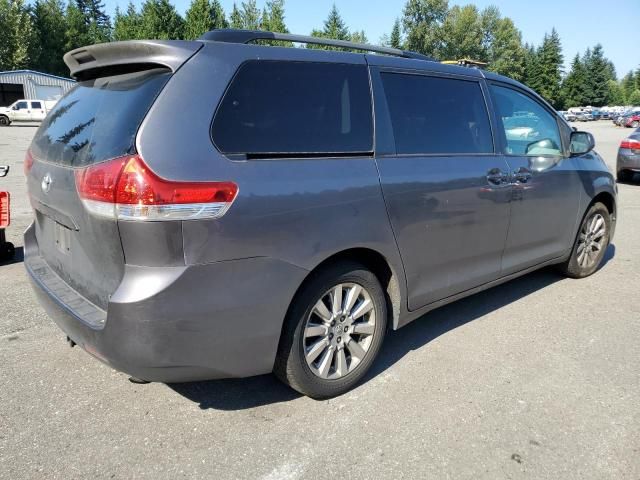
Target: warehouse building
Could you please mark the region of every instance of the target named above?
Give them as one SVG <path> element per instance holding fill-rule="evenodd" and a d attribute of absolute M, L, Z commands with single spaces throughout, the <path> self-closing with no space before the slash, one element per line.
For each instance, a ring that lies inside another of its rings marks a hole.
<path fill-rule="evenodd" d="M 10 71 L 0 72 L 0 106 L 7 106 L 20 99 L 38 99 L 53 104 L 75 85 L 75 81 L 70 79 L 30 70 L 18 70 Z"/>

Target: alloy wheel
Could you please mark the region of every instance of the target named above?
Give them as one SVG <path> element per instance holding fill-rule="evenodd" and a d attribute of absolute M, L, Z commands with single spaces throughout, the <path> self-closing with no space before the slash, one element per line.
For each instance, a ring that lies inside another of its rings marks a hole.
<path fill-rule="evenodd" d="M 376 324 L 376 308 L 369 292 L 363 286 L 353 283 L 340 283 L 324 293 L 315 304 L 306 320 L 303 333 L 304 355 L 308 366 L 315 375 L 323 379 L 335 380 L 343 377 L 357 369 L 364 359 L 373 342 Z"/>
<path fill-rule="evenodd" d="M 577 250 L 577 262 L 579 266 L 584 268 L 593 266 L 598 261 L 602 251 L 606 247 L 605 243 L 606 239 L 606 223 L 604 217 L 599 213 L 594 213 L 584 224 L 581 230 Z"/>

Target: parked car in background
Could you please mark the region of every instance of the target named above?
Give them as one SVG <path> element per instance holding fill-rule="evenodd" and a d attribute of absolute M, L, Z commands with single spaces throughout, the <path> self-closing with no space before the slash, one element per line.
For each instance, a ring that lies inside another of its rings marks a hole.
<path fill-rule="evenodd" d="M 625 118 L 624 126 L 628 128 L 638 128 L 640 125 L 640 112 L 635 112 L 626 117 Z"/>
<path fill-rule="evenodd" d="M 608 111 L 601 111 L 599 120 L 608 120 L 610 119 L 610 115 Z"/>
<path fill-rule="evenodd" d="M 435 308 L 551 264 L 573 279 L 591 275 L 600 267 L 616 227 L 616 184 L 588 132 L 574 131 L 544 99 L 523 84 L 491 72 L 435 62 L 418 53 L 341 41 L 256 31 L 215 30 L 194 41 L 136 41 L 100 44 L 71 51 L 64 58 L 78 84 L 57 105 L 36 133 L 24 163 L 34 220 L 25 232 L 24 263 L 40 301 L 71 341 L 102 361 L 141 380 L 175 382 L 272 373 L 298 391 L 315 398 L 335 397 L 357 384 L 374 362 L 388 329 L 398 329 Z M 259 45 L 256 41 L 297 42 L 356 49 L 362 53 Z"/>
<path fill-rule="evenodd" d="M 619 182 L 625 182 L 630 181 L 635 173 L 640 171 L 640 129 L 636 129 L 631 135 L 622 141 L 619 147 L 617 158 L 617 178 Z"/>
<path fill-rule="evenodd" d="M 615 119 L 614 123 L 618 126 L 625 126 L 626 123 L 628 118 L 632 116 L 634 114 L 631 112 L 626 112 L 621 114 Z"/>
<path fill-rule="evenodd" d="M 19 100 L 7 107 L 0 107 L 0 126 L 7 126 L 14 122 L 41 122 L 45 117 L 48 110 L 45 102 L 41 100 Z"/>
<path fill-rule="evenodd" d="M 575 122 L 576 120 L 576 114 L 572 112 L 568 111 L 567 111 L 563 113 L 563 117 L 568 121 L 571 122 Z"/>
<path fill-rule="evenodd" d="M 593 120 L 593 116 L 589 113 L 585 112 L 581 112 L 577 114 L 576 115 L 576 121 L 586 122 L 587 121 L 591 121 Z"/>

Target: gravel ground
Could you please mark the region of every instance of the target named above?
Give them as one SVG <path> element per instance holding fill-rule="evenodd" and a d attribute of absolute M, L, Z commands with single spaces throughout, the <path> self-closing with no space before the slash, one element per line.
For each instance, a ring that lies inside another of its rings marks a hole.
<path fill-rule="evenodd" d="M 0 265 L 0 478 L 171 478 L 187 477 L 288 479 L 305 478 L 431 478 L 640 479 L 640 305 L 637 298 L 640 281 L 640 184 L 619 185 L 619 221 L 614 245 L 609 248 L 606 265 L 594 276 L 579 281 L 560 278 L 551 270 L 543 270 L 440 309 L 390 335 L 368 380 L 350 393 L 329 401 L 315 401 L 295 394 L 270 376 L 169 386 L 162 384 L 135 385 L 81 351 L 67 347 L 63 335 L 43 313 L 28 285 L 19 250 L 16 263 Z M 22 174 L 22 158 L 36 128 L 14 126 L 0 129 L 0 164 L 11 164 L 11 174 L 0 182 L 0 188 L 12 191 L 13 221 L 7 236 L 21 247 L 21 232 L 31 220 Z M 630 132 L 603 121 L 577 125 L 594 133 L 600 153 L 613 168 L 618 142 Z"/>

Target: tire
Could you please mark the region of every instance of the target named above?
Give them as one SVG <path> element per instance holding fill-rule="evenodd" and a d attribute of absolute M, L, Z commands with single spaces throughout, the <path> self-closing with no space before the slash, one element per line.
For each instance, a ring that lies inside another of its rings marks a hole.
<path fill-rule="evenodd" d="M 0 115 L 0 126 L 8 126 L 12 123 L 11 122 L 8 117 L 4 116 L 5 115 Z"/>
<path fill-rule="evenodd" d="M 634 121 L 631 123 L 631 127 L 634 128 L 638 128 L 639 125 L 640 127 L 640 122 L 636 121 Z"/>
<path fill-rule="evenodd" d="M 621 170 L 617 172 L 617 182 L 620 183 L 624 183 L 629 182 L 632 176 L 629 171 L 625 170 Z"/>
<path fill-rule="evenodd" d="M 589 208 L 584 216 L 574 243 L 570 258 L 563 264 L 559 266 L 563 274 L 571 278 L 583 278 L 591 275 L 597 270 L 601 263 L 608 245 L 610 236 L 610 215 L 608 210 L 604 204 L 598 202 L 594 204 Z M 604 231 L 599 236 L 602 227 L 604 227 Z M 603 224 L 598 225 L 599 221 Z"/>
<path fill-rule="evenodd" d="M 279 379 L 301 393 L 315 399 L 326 399 L 345 393 L 355 386 L 367 372 L 378 354 L 384 338 L 387 322 L 387 306 L 385 294 L 376 276 L 360 264 L 352 262 L 345 262 L 330 266 L 314 275 L 295 296 L 286 318 L 273 371 Z M 334 315 L 332 303 L 338 285 L 342 300 L 340 310 L 344 309 L 356 315 Z M 360 316 L 359 310 L 365 310 L 368 304 L 373 308 Z M 351 309 L 347 306 L 352 296 Z M 320 303 L 327 309 L 322 311 Z M 352 333 L 357 329 L 359 333 Z"/>

